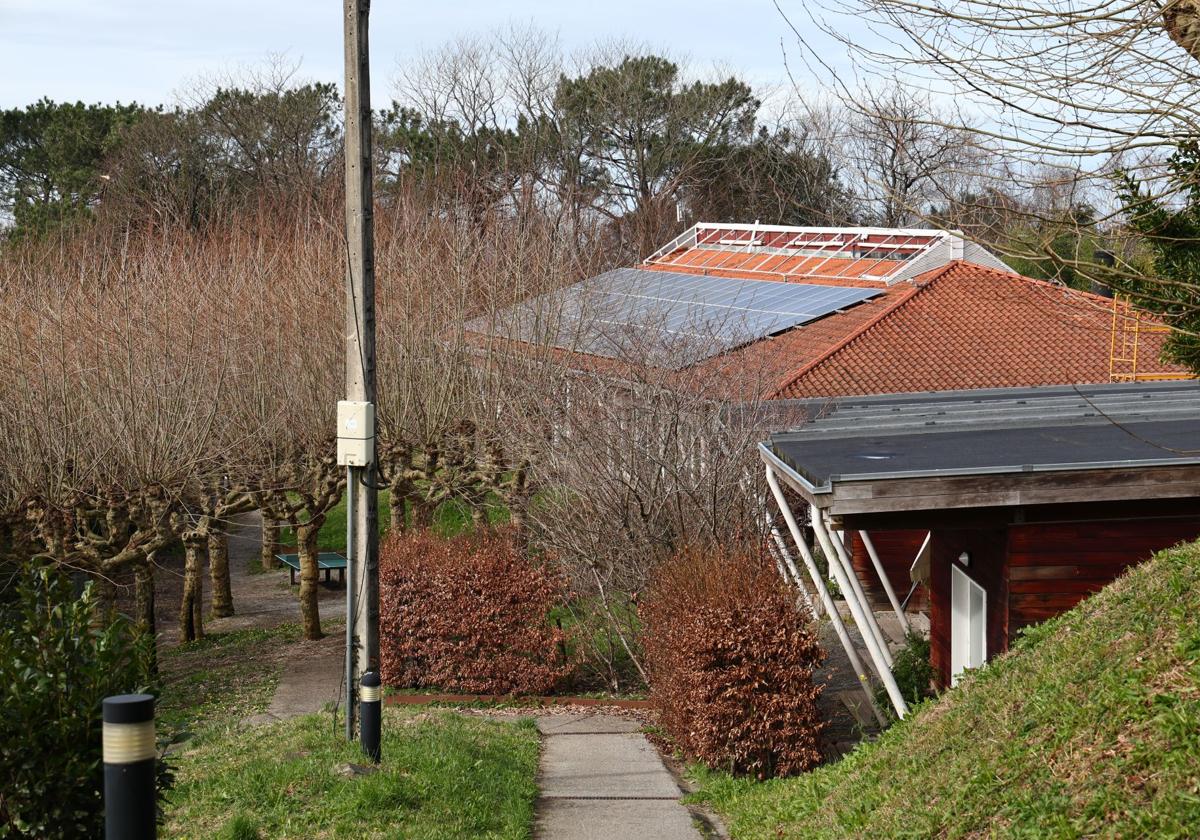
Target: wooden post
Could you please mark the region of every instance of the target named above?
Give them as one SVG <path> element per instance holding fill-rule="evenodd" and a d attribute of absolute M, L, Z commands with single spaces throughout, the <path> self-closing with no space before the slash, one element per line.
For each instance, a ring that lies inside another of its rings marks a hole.
<path fill-rule="evenodd" d="M 346 400 L 376 402 L 373 216 L 372 116 L 370 102 L 368 34 L 369 0 L 344 0 L 345 100 L 345 171 L 347 256 L 346 369 Z M 377 497 L 373 467 L 350 467 L 348 492 L 354 509 L 352 566 L 348 571 L 348 593 L 353 589 L 353 614 L 348 622 L 349 658 L 354 666 L 347 675 L 347 731 L 352 737 L 355 694 L 361 675 L 379 668 L 379 610 Z"/>

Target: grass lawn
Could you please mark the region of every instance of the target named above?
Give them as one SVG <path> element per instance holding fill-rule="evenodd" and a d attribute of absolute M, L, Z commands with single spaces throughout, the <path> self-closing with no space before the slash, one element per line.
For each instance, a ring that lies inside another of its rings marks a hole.
<path fill-rule="evenodd" d="M 269 629 L 252 628 L 207 634 L 203 639 L 159 651 L 159 662 L 162 687 L 156 710 L 160 729 L 173 732 L 187 731 L 199 734 L 211 726 L 225 726 L 266 709 L 273 694 L 280 672 L 279 656 L 282 646 L 299 641 L 301 635 L 299 623 L 288 623 Z M 327 631 L 338 622 L 326 619 L 323 623 Z"/>
<path fill-rule="evenodd" d="M 471 514 L 463 504 L 454 499 L 439 505 L 434 516 L 434 530 L 443 537 L 450 537 L 462 533 L 471 527 Z M 327 515 L 326 522 L 321 528 L 318 540 L 320 550 L 344 552 L 346 547 L 346 508 L 344 498 Z M 378 516 L 379 529 L 381 537 L 387 532 L 390 519 L 390 491 L 379 491 Z M 490 523 L 497 524 L 508 522 L 508 512 L 501 505 L 491 505 L 488 510 Z M 296 546 L 295 535 L 289 526 L 281 529 L 281 544 L 288 546 Z"/>
<path fill-rule="evenodd" d="M 383 725 L 383 768 L 375 774 L 346 778 L 335 771 L 340 764 L 365 762 L 357 744 L 346 743 L 327 716 L 310 716 L 283 723 L 235 731 L 206 740 L 180 756 L 164 836 L 171 838 L 360 838 L 529 838 L 537 789 L 538 736 L 531 720 L 507 724 L 446 712 L 386 708 Z"/>
<path fill-rule="evenodd" d="M 1000 657 L 936 701 L 927 702 L 915 714 L 835 764 L 796 778 L 758 783 L 698 768 L 692 772 L 701 789 L 696 796 L 722 814 L 734 838 L 845 838 L 1009 837 L 1036 838 L 1121 837 L 1185 838 L 1200 834 L 1200 546 L 1190 545 L 1161 553 L 1065 615 L 1031 629 L 1008 655 Z"/>

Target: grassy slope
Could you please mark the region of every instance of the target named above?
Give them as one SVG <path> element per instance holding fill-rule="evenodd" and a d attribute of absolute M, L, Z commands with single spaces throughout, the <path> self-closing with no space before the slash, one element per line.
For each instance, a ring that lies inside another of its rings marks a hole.
<path fill-rule="evenodd" d="M 1063 616 L 1032 629 L 1009 653 L 839 763 L 801 777 L 758 784 L 698 769 L 701 798 L 725 816 L 734 838 L 949 837 L 1200 837 L 1200 547 L 1199 543 L 1164 552 Z"/>
<path fill-rule="evenodd" d="M 527 838 L 532 821 L 539 739 L 531 721 L 501 723 L 444 712 L 386 709 L 384 718 L 381 772 L 347 779 L 334 771 L 339 764 L 364 762 L 357 744 L 346 743 L 326 715 L 305 717 L 284 723 L 230 732 L 222 737 L 210 737 L 181 757 L 164 835 L 170 838 L 315 838 L 338 837 L 437 838 Z"/>
<path fill-rule="evenodd" d="M 199 734 L 211 726 L 227 726 L 267 708 L 278 680 L 282 647 L 300 641 L 300 625 L 295 623 L 286 623 L 274 628 L 249 628 L 208 634 L 201 640 L 163 649 L 159 655 L 162 691 L 157 708 L 158 727 L 171 732 L 187 731 Z"/>

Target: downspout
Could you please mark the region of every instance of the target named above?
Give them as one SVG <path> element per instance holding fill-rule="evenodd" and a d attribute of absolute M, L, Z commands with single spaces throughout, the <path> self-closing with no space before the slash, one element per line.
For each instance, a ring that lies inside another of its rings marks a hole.
<path fill-rule="evenodd" d="M 812 519 L 814 530 L 829 561 L 829 566 L 843 592 L 847 594 L 847 602 L 855 621 L 861 632 L 877 674 L 883 683 L 894 708 L 902 720 L 907 714 L 908 708 L 882 651 L 863 611 L 863 607 L 854 596 L 854 590 L 847 577 L 823 521 L 821 513 L 816 507 L 812 506 Z"/>
<path fill-rule="evenodd" d="M 890 582 L 871 539 L 867 531 L 861 530 L 859 534 L 868 553 L 875 569 L 880 579 L 886 595 L 894 611 L 903 632 L 907 635 L 910 631 L 910 627 L 903 609 Z"/>
<path fill-rule="evenodd" d="M 794 542 L 803 560 L 823 608 L 827 613 L 867 698 L 868 703 L 880 725 L 886 725 L 885 718 L 876 703 L 867 672 L 851 640 L 845 625 L 817 568 L 815 562 L 770 464 L 765 464 L 766 479 Z"/>

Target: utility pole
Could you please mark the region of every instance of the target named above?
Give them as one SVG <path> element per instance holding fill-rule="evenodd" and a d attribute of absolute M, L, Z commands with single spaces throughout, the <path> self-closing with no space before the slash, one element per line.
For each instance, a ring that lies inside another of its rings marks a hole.
<path fill-rule="evenodd" d="M 372 119 L 370 100 L 368 35 L 369 0 L 344 0 L 345 103 L 346 283 L 347 292 L 345 376 L 347 401 L 376 403 L 373 210 Z M 379 668 L 379 605 L 377 500 L 373 465 L 348 466 L 347 507 L 351 519 L 347 589 L 347 736 L 353 739 L 356 691 L 362 673 Z M 374 410 L 369 412 L 374 427 Z M 373 444 L 374 428 L 369 430 Z"/>

